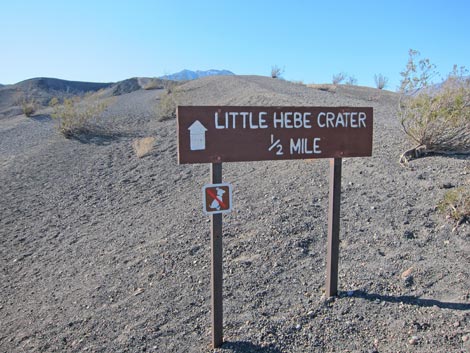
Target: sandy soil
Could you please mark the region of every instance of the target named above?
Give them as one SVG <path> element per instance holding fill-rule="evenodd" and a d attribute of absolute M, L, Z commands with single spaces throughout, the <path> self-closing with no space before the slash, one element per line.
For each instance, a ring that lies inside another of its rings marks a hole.
<path fill-rule="evenodd" d="M 328 186 L 328 160 L 233 163 L 223 165 L 224 180 L 234 186 L 234 212 L 224 216 L 224 345 L 216 352 L 470 352 L 470 227 L 465 224 L 452 233 L 453 224 L 437 213 L 435 207 L 448 188 L 462 186 L 470 180 L 469 158 L 433 156 L 412 161 L 410 169 L 399 166 L 397 157 L 408 145 L 396 122 L 396 95 L 370 89 L 323 91 L 267 77 L 210 77 L 186 83 L 177 90 L 179 104 L 286 105 L 350 105 L 374 107 L 374 157 L 344 160 L 339 281 L 340 296 L 328 300 L 324 296 Z M 159 121 L 154 117 L 160 91 L 138 91 L 118 96 L 100 119 L 101 129 L 79 139 L 67 140 L 56 132 L 53 121 L 44 115 L 30 119 L 22 116 L 0 120 L 0 291 L 0 352 L 210 352 L 210 249 L 209 218 L 203 214 L 199 189 L 209 181 L 209 165 L 178 165 L 176 161 L 176 120 Z M 151 136 L 157 139 L 150 156 L 138 159 L 132 148 L 134 139 Z"/>

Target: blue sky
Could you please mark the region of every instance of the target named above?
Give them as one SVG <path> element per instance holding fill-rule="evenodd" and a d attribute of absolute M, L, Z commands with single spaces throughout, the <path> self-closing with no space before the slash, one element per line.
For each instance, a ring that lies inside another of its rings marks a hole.
<path fill-rule="evenodd" d="M 345 72 L 355 77 L 359 85 L 374 86 L 374 74 L 381 73 L 390 79 L 389 89 L 393 90 L 399 85 L 399 72 L 405 67 L 409 48 L 418 49 L 424 57 L 430 58 L 442 74 L 449 73 L 454 63 L 470 67 L 470 0 L 346 1 L 299 1 L 244 1 L 204 1 L 157 0 L 145 1 L 95 0 L 55 1 L 51 0 L 33 1 L 3 1 L 0 7 L 0 83 L 7 84 L 34 77 L 54 77 L 72 80 L 110 82 L 137 76 L 159 76 L 185 69 L 228 69 L 237 74 L 269 75 L 273 64 L 284 68 L 284 78 L 309 83 L 331 82 L 333 74 Z"/>

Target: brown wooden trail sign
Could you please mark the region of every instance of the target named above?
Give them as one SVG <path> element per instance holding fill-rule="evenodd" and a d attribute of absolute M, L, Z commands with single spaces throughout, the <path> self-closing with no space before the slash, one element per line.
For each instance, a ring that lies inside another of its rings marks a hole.
<path fill-rule="evenodd" d="M 211 163 L 211 184 L 222 184 L 222 162 L 326 158 L 330 158 L 330 180 L 328 220 L 326 295 L 331 296 L 337 295 L 339 251 L 339 236 L 342 157 L 366 157 L 372 155 L 373 124 L 373 107 L 288 107 L 180 106 L 177 109 L 178 163 Z M 223 284 L 222 257 L 222 213 L 212 214 L 211 241 L 212 264 L 211 269 L 212 345 L 215 349 L 223 344 L 223 313 L 222 290 Z M 210 208 L 206 197 L 205 207 Z M 217 197 L 213 196 L 211 202 L 217 201 Z M 225 201 L 221 199 L 220 204 L 225 205 Z"/>
<path fill-rule="evenodd" d="M 179 106 L 177 112 L 178 120 L 178 163 L 215 163 L 245 161 L 278 160 L 316 158 L 335 158 L 372 156 L 372 139 L 373 117 L 372 108 L 356 107 L 221 107 L 199 106 Z"/>

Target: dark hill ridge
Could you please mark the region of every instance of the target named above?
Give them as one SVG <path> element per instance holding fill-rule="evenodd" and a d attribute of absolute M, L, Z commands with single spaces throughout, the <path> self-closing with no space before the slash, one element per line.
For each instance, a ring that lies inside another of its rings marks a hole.
<path fill-rule="evenodd" d="M 163 88 L 165 80 L 152 78 L 132 78 L 113 83 L 106 83 L 71 81 L 54 78 L 39 77 L 26 80 L 10 85 L 0 86 L 0 118 L 22 114 L 21 106 L 21 102 L 34 100 L 40 106 L 47 106 L 52 97 L 62 98 L 77 95 L 82 95 L 89 92 L 95 92 L 101 90 L 106 90 L 104 96 L 115 96 L 125 94 L 149 87 L 150 83 L 153 88 Z"/>
<path fill-rule="evenodd" d="M 34 89 L 42 90 L 46 92 L 61 92 L 73 94 L 78 94 L 92 91 L 96 91 L 101 89 L 110 87 L 114 83 L 97 83 L 91 82 L 71 81 L 54 78 L 47 78 L 41 77 L 39 78 L 34 78 L 23 81 L 13 85 L 11 85 L 17 89 L 28 90 L 36 90 Z"/>
<path fill-rule="evenodd" d="M 93 92 L 111 87 L 114 83 L 95 83 L 89 82 L 71 81 L 53 78 L 40 77 L 25 80 L 11 85 L 5 85 L 0 87 L 0 118 L 4 117 L 8 117 L 21 114 L 21 103 L 24 101 L 34 101 L 40 106 L 46 106 L 52 97 L 64 97 L 83 94 L 87 92 Z"/>

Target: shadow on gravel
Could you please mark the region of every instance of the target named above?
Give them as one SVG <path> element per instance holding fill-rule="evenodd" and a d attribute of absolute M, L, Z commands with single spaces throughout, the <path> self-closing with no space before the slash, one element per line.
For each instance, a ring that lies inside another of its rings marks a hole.
<path fill-rule="evenodd" d="M 248 342 L 240 341 L 234 342 L 224 342 L 221 348 L 229 350 L 234 353 L 280 353 L 282 351 L 272 345 L 265 347 L 258 346 Z"/>
<path fill-rule="evenodd" d="M 75 134 L 69 138 L 80 142 L 84 144 L 92 144 L 101 146 L 108 145 L 113 142 L 118 141 L 123 138 L 138 138 L 143 137 L 143 134 L 117 131 L 99 128 L 91 128 Z"/>
<path fill-rule="evenodd" d="M 431 158 L 435 156 L 445 157 L 448 158 L 460 160 L 470 160 L 470 154 L 465 152 L 461 153 L 457 152 L 453 153 L 447 153 L 441 152 L 443 153 L 435 152 L 427 152 L 420 157 L 412 159 L 415 160 L 425 158 Z"/>
<path fill-rule="evenodd" d="M 435 306 L 444 309 L 461 310 L 466 311 L 470 310 L 470 303 L 458 303 L 444 302 L 436 300 L 430 299 L 422 299 L 418 297 L 414 296 L 392 296 L 376 294 L 369 293 L 362 291 L 358 290 L 351 293 L 344 292 L 339 296 L 360 298 L 372 301 L 380 300 L 381 301 L 393 303 L 404 303 L 424 307 L 431 307 Z"/>
<path fill-rule="evenodd" d="M 48 115 L 34 115 L 36 116 L 31 116 L 30 119 L 39 122 L 48 122 L 54 120 Z"/>

